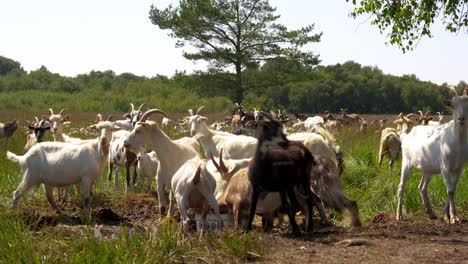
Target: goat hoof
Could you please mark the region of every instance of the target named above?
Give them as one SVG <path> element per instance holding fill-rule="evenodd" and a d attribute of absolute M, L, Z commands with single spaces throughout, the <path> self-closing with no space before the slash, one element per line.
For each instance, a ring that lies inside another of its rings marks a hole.
<path fill-rule="evenodd" d="M 450 220 L 450 224 L 460 224 L 461 222 L 458 217 L 455 217 Z"/>
<path fill-rule="evenodd" d="M 402 222 L 403 221 L 403 217 L 401 215 L 397 214 L 396 219 L 397 222 Z"/>
<path fill-rule="evenodd" d="M 449 217 L 448 216 L 444 216 L 444 221 L 445 223 L 450 224 L 451 222 Z"/>

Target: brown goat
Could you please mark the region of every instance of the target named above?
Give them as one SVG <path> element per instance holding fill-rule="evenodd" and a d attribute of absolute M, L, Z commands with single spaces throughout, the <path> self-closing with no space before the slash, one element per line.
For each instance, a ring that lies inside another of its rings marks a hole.
<path fill-rule="evenodd" d="M 234 228 L 239 228 L 239 226 L 243 226 L 247 221 L 249 216 L 249 210 L 251 203 L 252 188 L 248 176 L 248 167 L 240 170 L 232 176 L 223 195 L 219 197 L 218 202 L 221 206 L 226 205 L 232 210 L 234 222 Z M 263 231 L 268 231 L 271 227 L 276 212 L 281 205 L 280 195 L 277 193 L 269 193 L 259 198 L 256 214 L 262 215 Z"/>
<path fill-rule="evenodd" d="M 233 127 L 242 127 L 242 123 L 240 115 L 236 115 L 238 114 L 234 115 L 233 114 L 231 121 Z"/>
<path fill-rule="evenodd" d="M 297 204 L 295 189 L 304 191 L 307 202 L 306 232 L 312 232 L 312 208 L 314 199 L 320 200 L 310 189 L 310 179 L 311 169 L 316 165 L 309 150 L 301 143 L 288 140 L 282 131 L 282 123 L 272 118 L 271 115 L 265 113 L 268 118 L 259 122 L 257 133 L 258 144 L 254 155 L 249 166 L 249 179 L 252 186 L 251 206 L 246 231 L 251 230 L 253 220 L 256 210 L 257 202 L 262 192 L 280 192 L 282 208 L 289 208 L 288 214 L 293 233 L 297 235 L 301 233 L 295 219 Z M 289 203 L 286 198 L 288 195 Z"/>
<path fill-rule="evenodd" d="M 416 121 L 420 122 L 421 125 L 428 125 L 430 120 L 434 119 L 433 118 L 429 116 L 429 115 L 431 111 L 426 111 L 425 115 L 421 110 L 418 111 L 420 115 L 417 119 L 416 117 Z"/>

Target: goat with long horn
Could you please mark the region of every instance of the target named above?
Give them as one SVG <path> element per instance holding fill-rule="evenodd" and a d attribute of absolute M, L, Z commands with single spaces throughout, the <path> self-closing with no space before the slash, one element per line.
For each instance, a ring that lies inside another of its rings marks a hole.
<path fill-rule="evenodd" d="M 176 141 L 178 142 L 172 140 L 161 130 L 156 122 L 147 122 L 147 119 L 154 114 L 160 114 L 166 117 L 168 117 L 164 111 L 157 109 L 149 109 L 141 117 L 140 121 L 136 123 L 134 128 L 127 136 L 124 142 L 124 147 L 128 149 L 137 151 L 149 144 L 153 147 L 151 148 L 158 153 L 162 153 L 164 155 L 160 155 L 160 167 L 157 179 L 159 205 L 161 215 L 163 215 L 166 210 L 168 203 L 168 199 L 165 190 L 170 187 L 172 178 L 175 173 L 186 161 L 199 156 L 197 151 L 192 146 Z"/>

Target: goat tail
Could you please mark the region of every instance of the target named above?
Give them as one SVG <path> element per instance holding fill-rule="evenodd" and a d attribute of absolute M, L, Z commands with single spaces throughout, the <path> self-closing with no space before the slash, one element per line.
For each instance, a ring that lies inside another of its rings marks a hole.
<path fill-rule="evenodd" d="M 6 156 L 7 154 L 7 159 L 11 160 L 12 161 L 17 163 L 21 163 L 23 160 L 23 156 L 19 156 L 9 151 L 7 151 Z"/>

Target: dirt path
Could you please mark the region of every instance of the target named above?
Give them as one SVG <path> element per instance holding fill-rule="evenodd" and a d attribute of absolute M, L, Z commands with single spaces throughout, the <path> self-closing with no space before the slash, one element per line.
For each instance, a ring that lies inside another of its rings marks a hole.
<path fill-rule="evenodd" d="M 425 219 L 419 220 L 408 220 L 401 223 L 394 222 L 371 224 L 361 228 L 317 228 L 312 238 L 306 238 L 296 239 L 277 233 L 264 236 L 269 247 L 270 255 L 263 260 L 270 263 L 373 263 L 468 263 L 468 222 L 453 226 L 448 225 L 440 221 L 433 221 Z"/>

